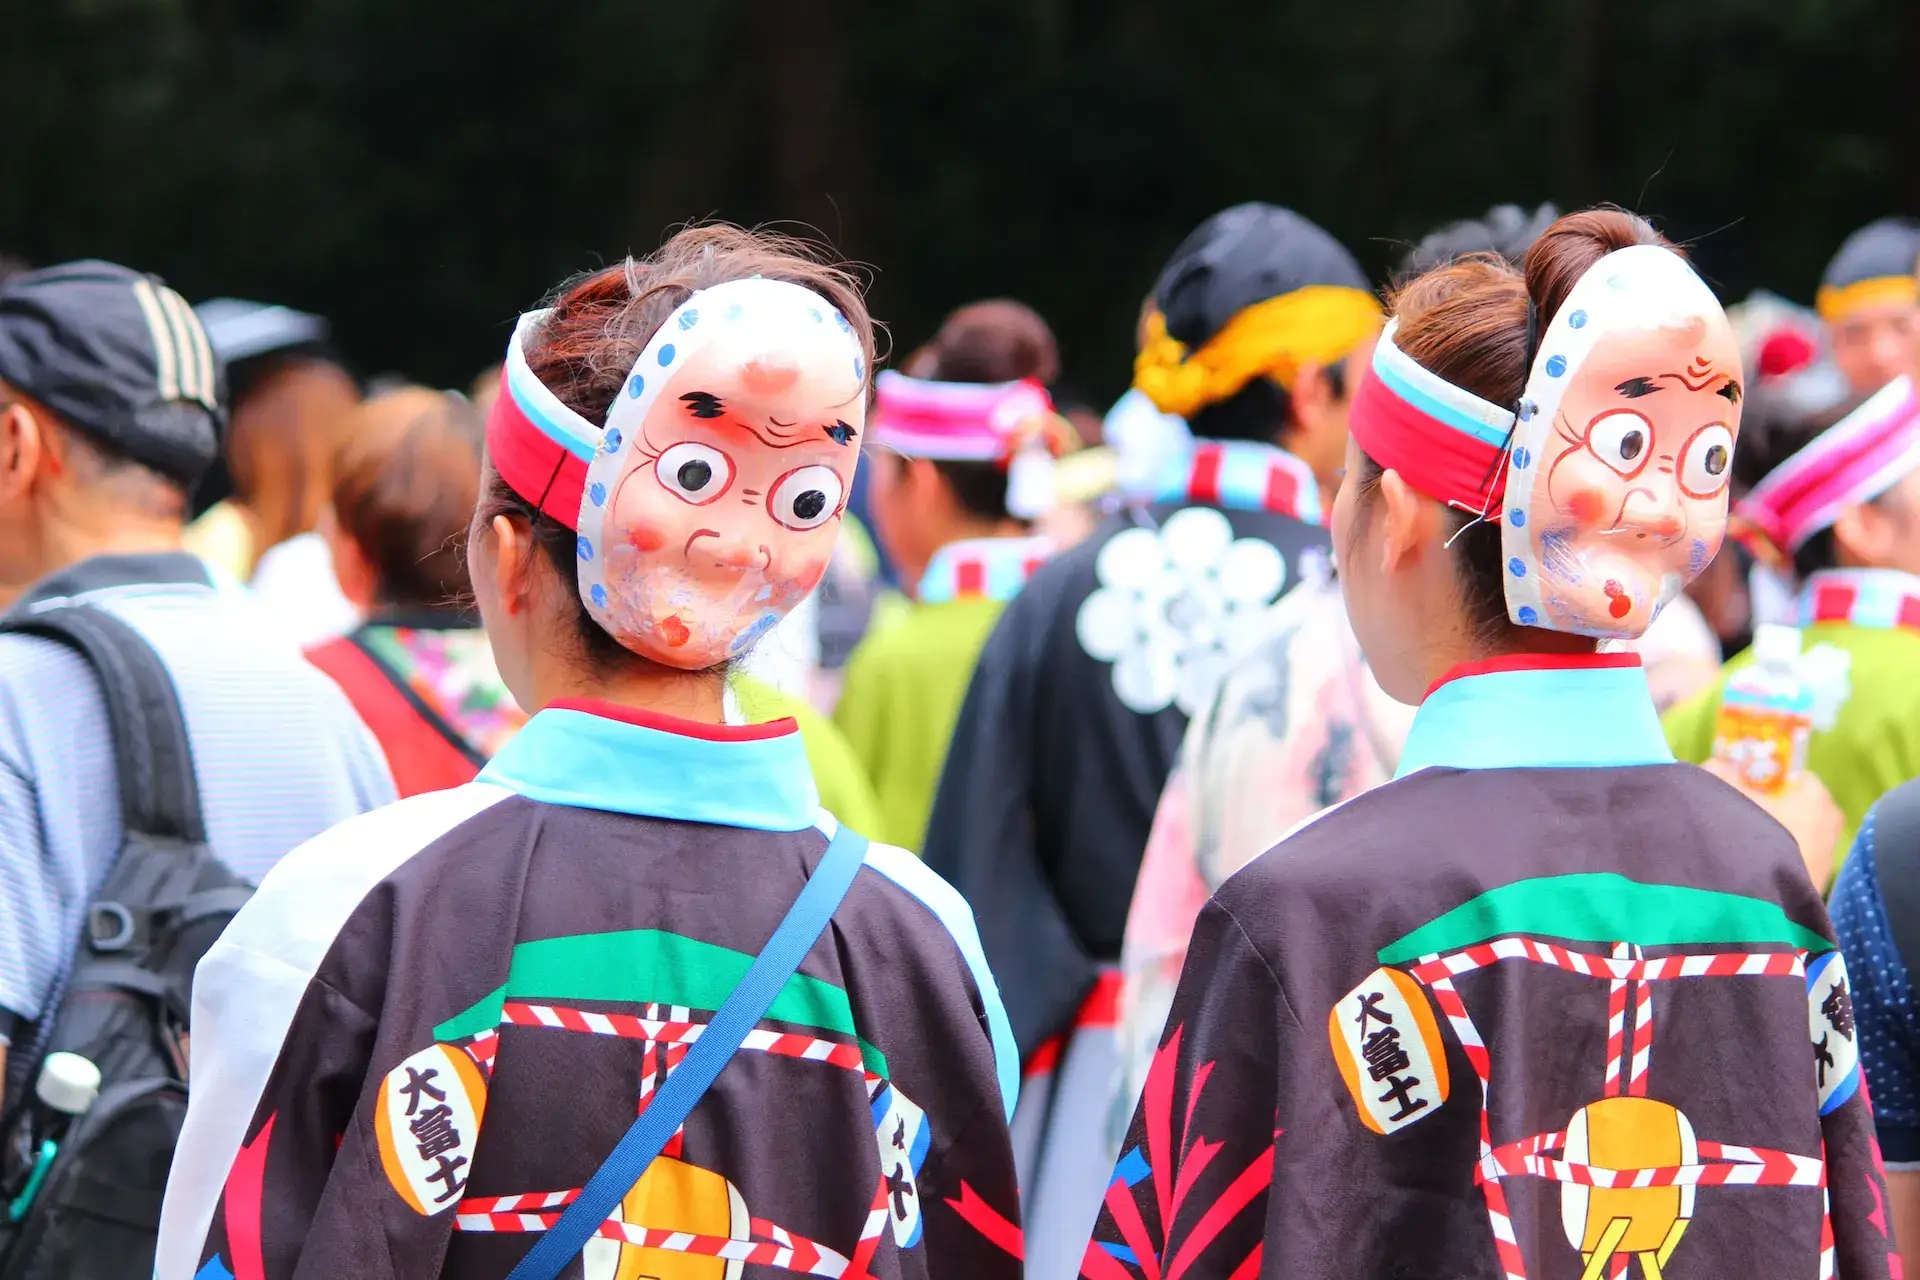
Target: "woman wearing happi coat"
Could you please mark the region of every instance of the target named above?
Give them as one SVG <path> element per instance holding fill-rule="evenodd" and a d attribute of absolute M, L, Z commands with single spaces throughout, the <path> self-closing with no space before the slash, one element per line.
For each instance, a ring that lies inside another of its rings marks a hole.
<path fill-rule="evenodd" d="M 487 458 L 468 540 L 474 591 L 505 685 L 532 717 L 469 784 L 412 798 L 317 838 L 282 861 L 199 967 L 194 995 L 191 1105 L 169 1181 L 157 1273 L 160 1278 L 507 1277 L 565 1211 L 713 1023 L 808 881 L 830 856 L 854 876 L 831 919 L 667 1144 L 560 1274 L 596 1280 L 740 1280 L 741 1276 L 1018 1277 L 1018 1207 L 1007 1124 L 1018 1076 L 1002 1006 L 964 901 L 905 850 L 835 838 L 793 723 L 725 724 L 725 670 L 814 586 L 826 564 L 865 430 L 873 327 L 854 281 L 797 243 L 726 227 L 680 232 L 654 255 L 577 277 L 518 324 L 487 425 Z"/>
<path fill-rule="evenodd" d="M 1095 1280 L 1337 1277 L 1887 1277 L 1884 1187 L 1858 1062 L 1844 961 L 1792 837 L 1738 792 L 1668 752 L 1637 655 L 1596 652 L 1600 640 L 1632 640 L 1719 548 L 1743 391 L 1736 343 L 1719 305 L 1682 256 L 1637 216 L 1606 209 L 1558 219 L 1516 268 L 1491 257 L 1445 265 L 1405 285 L 1358 391 L 1333 533 L 1352 628 L 1383 690 L 1419 707 L 1392 781 L 1312 820 L 1224 883 L 1201 913 L 1176 995 L 1081 1273 Z"/>
<path fill-rule="evenodd" d="M 1072 444 L 1072 426 L 1056 412 L 1045 385 L 1059 376 L 1054 337 L 1038 314 L 1012 300 L 990 300 L 959 309 L 908 363 L 913 374 L 886 371 L 878 376 L 869 439 L 874 527 L 911 600 L 896 616 L 873 627 L 850 656 L 834 716 L 873 782 L 882 812 L 881 838 L 910 849 L 921 849 L 952 731 L 982 646 L 1004 608 L 1053 550 L 1052 543 L 1031 533 L 1029 522 L 1045 512 L 1052 494 L 1052 460 Z"/>
<path fill-rule="evenodd" d="M 1015 1125 L 1029 1230 L 1028 1275 L 1044 1280 L 1072 1273 L 1106 1169 L 1102 1154 L 1112 1070 L 1117 969 L 1129 898 L 1158 800 L 1189 720 L 1277 598 L 1325 569 L 1322 480 L 1329 495 L 1345 443 L 1347 396 L 1380 324 L 1380 306 L 1353 257 L 1324 230 L 1286 208 L 1245 203 L 1210 217 L 1173 251 L 1143 321 L 1134 383 L 1162 413 L 1178 415 L 1189 430 L 1147 432 L 1162 446 L 1127 470 L 1115 509 L 1085 541 L 1043 564 L 1007 606 L 983 649 L 954 730 L 923 849 L 928 864 L 952 881 L 974 908 L 1028 1074 L 1025 1107 Z"/>

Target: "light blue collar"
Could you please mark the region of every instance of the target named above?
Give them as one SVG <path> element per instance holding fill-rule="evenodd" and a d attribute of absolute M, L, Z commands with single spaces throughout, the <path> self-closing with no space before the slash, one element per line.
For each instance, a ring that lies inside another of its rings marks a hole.
<path fill-rule="evenodd" d="M 1459 667 L 1429 693 L 1416 714 L 1394 777 L 1401 778 L 1431 766 L 1470 769 L 1546 767 L 1603 768 L 1672 763 L 1674 759 L 1663 733 L 1638 656 L 1625 654 L 1570 658 L 1531 656 Z"/>
<path fill-rule="evenodd" d="M 1149 476 L 1141 477 L 1140 483 L 1123 486 L 1124 496 L 1133 501 L 1179 505 L 1204 504 L 1227 510 L 1266 511 L 1317 525 L 1323 522 L 1318 485 L 1310 466 L 1295 456 L 1271 444 L 1241 440 L 1193 439 L 1165 447 Z"/>
<path fill-rule="evenodd" d="M 915 591 L 920 604 L 936 604 L 968 597 L 984 598 L 1005 604 L 1021 591 L 1029 577 L 1055 549 L 1051 541 L 1036 537 L 987 537 L 960 540 L 943 545 L 933 553 Z"/>
<path fill-rule="evenodd" d="M 752 726 L 706 725 L 583 700 L 550 706 L 533 716 L 482 770 L 478 780 L 502 786 L 537 802 L 764 831 L 798 831 L 814 825 L 819 801 L 800 734 L 791 720 Z"/>

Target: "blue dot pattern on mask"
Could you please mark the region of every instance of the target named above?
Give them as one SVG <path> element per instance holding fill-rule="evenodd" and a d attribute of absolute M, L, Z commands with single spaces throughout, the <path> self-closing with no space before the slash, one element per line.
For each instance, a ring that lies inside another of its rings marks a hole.
<path fill-rule="evenodd" d="M 605 505 L 607 493 L 605 485 L 596 481 L 590 486 L 589 495 L 592 502 L 596 507 Z"/>
<path fill-rule="evenodd" d="M 1524 469 L 1530 465 L 1531 458 L 1530 451 L 1524 447 L 1518 447 L 1513 450 L 1512 461 L 1513 466 L 1518 469 Z"/>
<path fill-rule="evenodd" d="M 618 428 L 609 428 L 605 433 L 603 440 L 603 448 L 606 453 L 611 454 L 617 451 L 621 445 L 622 435 Z"/>
<path fill-rule="evenodd" d="M 590 593 L 591 599 L 596 607 L 605 608 L 608 599 L 605 587 L 597 583 L 592 586 Z"/>
<path fill-rule="evenodd" d="M 1517 611 L 1518 621 L 1523 625 L 1530 626 L 1536 624 L 1538 617 L 1537 611 L 1531 606 L 1523 606 Z"/>
<path fill-rule="evenodd" d="M 661 346 L 658 355 L 658 363 L 663 367 L 670 365 L 675 358 L 676 352 L 674 345 L 670 343 Z"/>
<path fill-rule="evenodd" d="M 1517 556 L 1509 559 L 1508 566 L 1509 571 L 1514 577 L 1524 578 L 1526 574 L 1526 567 L 1523 561 Z"/>
<path fill-rule="evenodd" d="M 1876 870 L 1874 815 L 1869 813 L 1836 881 L 1828 910 L 1846 962 L 1861 1063 L 1872 1090 L 1874 1122 L 1888 1169 L 1920 1169 L 1920 1061 L 1916 1061 L 1915 1046 L 1920 1046 L 1920 1006 L 1916 1003 L 1909 964 L 1895 944 Z"/>
<path fill-rule="evenodd" d="M 1514 508 L 1508 514 L 1509 523 L 1515 528 L 1524 528 L 1527 522 L 1526 514 L 1522 509 Z"/>
<path fill-rule="evenodd" d="M 1567 362 L 1564 356 L 1555 354 L 1546 361 L 1545 370 L 1549 377 L 1558 378 L 1565 374 L 1567 367 Z"/>
<path fill-rule="evenodd" d="M 856 357 L 854 363 L 854 370 L 857 380 L 864 380 L 865 370 L 864 360 L 860 357 Z"/>
<path fill-rule="evenodd" d="M 584 536 L 579 536 L 576 543 L 578 554 L 581 560 L 591 562 L 594 556 L 593 546 L 589 539 Z"/>
<path fill-rule="evenodd" d="M 698 322 L 699 314 L 698 309 L 688 309 L 680 315 L 678 322 L 679 328 L 684 331 L 693 329 Z"/>
<path fill-rule="evenodd" d="M 636 372 L 629 379 L 627 389 L 629 397 L 637 399 L 644 393 L 645 385 L 643 377 Z"/>

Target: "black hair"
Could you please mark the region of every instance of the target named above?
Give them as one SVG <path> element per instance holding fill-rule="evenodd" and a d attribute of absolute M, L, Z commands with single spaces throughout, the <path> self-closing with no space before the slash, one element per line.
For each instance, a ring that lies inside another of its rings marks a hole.
<path fill-rule="evenodd" d="M 1191 417 L 1190 428 L 1196 436 L 1209 439 L 1258 441 L 1273 444 L 1294 422 L 1291 397 L 1287 390 L 1269 377 L 1256 377 L 1234 395 L 1202 409 Z"/>
<path fill-rule="evenodd" d="M 1195 435 L 1206 439 L 1249 440 L 1269 444 L 1282 439 L 1295 424 L 1290 391 L 1269 377 L 1256 377 L 1233 396 L 1200 410 L 1192 419 L 1190 427 Z M 1318 367 L 1327 379 L 1333 398 L 1343 400 L 1347 394 L 1344 361 L 1333 361 Z"/>
<path fill-rule="evenodd" d="M 963 510 L 970 516 L 978 519 L 997 521 L 1012 518 L 1007 510 L 1008 472 L 994 462 L 935 460 L 933 465 Z"/>
<path fill-rule="evenodd" d="M 1796 576 L 1803 581 L 1815 573 L 1835 568 L 1838 563 L 1838 547 L 1833 528 L 1828 526 L 1808 538 L 1793 554 L 1793 565 Z"/>

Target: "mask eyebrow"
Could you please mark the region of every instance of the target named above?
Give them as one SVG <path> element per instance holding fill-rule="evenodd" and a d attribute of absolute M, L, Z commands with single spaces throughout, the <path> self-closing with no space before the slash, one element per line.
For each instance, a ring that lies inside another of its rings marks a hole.
<path fill-rule="evenodd" d="M 837 420 L 831 425 L 823 428 L 824 433 L 838 444 L 844 447 L 849 445 L 857 433 L 846 422 Z"/>
<path fill-rule="evenodd" d="M 1634 377 L 1617 384 L 1615 390 L 1626 397 L 1638 398 L 1653 394 L 1662 389 L 1648 377 Z"/>
<path fill-rule="evenodd" d="M 1718 389 L 1717 393 L 1735 404 L 1740 404 L 1742 397 L 1742 388 L 1737 380 L 1729 379 L 1723 386 Z"/>
<path fill-rule="evenodd" d="M 701 419 L 716 419 L 724 416 L 724 405 L 720 398 L 710 393 L 699 391 L 682 394 L 680 400 L 687 404 L 693 417 Z"/>

